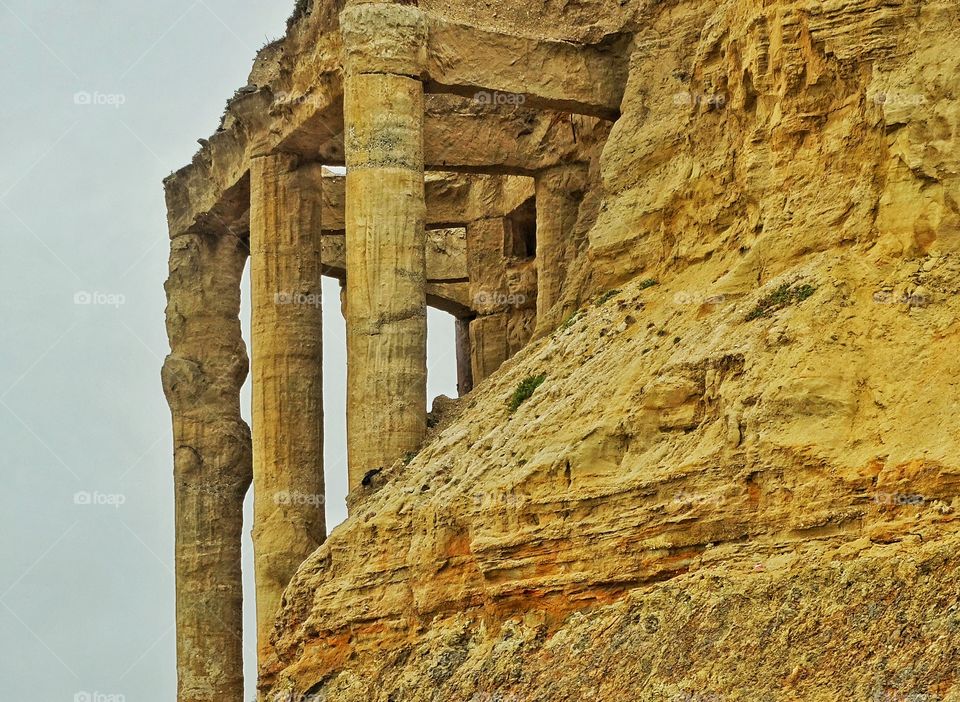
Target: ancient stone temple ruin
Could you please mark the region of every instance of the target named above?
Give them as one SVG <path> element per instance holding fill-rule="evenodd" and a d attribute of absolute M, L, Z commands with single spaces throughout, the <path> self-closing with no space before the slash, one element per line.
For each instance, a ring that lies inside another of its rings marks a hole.
<path fill-rule="evenodd" d="M 285 39 L 261 50 L 248 85 L 230 101 L 220 129 L 186 167 L 166 180 L 171 248 L 167 322 L 172 349 L 162 376 L 175 423 L 177 645 L 181 702 L 240 702 L 243 693 L 240 553 L 243 499 L 252 482 L 255 496 L 254 536 L 259 664 L 266 676 L 276 660 L 271 635 L 284 590 L 299 566 L 327 537 L 322 508 L 277 502 L 277 493 L 324 494 L 321 276 L 340 279 L 348 347 L 347 434 L 350 491 L 362 491 L 365 476 L 419 450 L 426 434 L 426 307 L 433 306 L 456 316 L 459 391 L 467 394 L 536 336 L 551 332 L 576 307 L 569 291 L 585 284 L 572 265 L 585 249 L 580 210 L 598 206 L 585 198 L 601 149 L 620 110 L 626 78 L 628 36 L 605 37 L 598 44 L 532 39 L 473 27 L 435 15 L 429 3 L 348 1 L 300 8 Z M 253 319 L 248 355 L 239 320 L 241 278 L 249 257 Z M 252 428 L 241 417 L 239 395 L 249 369 L 253 391 Z"/>

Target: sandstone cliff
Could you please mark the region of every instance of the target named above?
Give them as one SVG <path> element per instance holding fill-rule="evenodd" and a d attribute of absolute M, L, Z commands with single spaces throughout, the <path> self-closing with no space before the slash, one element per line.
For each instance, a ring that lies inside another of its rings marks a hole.
<path fill-rule="evenodd" d="M 629 78 L 621 115 L 593 166 L 577 229 L 577 256 L 556 311 L 555 326 L 474 390 L 409 465 L 397 464 L 306 563 L 287 590 L 274 638 L 281 660 L 268 674 L 274 700 L 517 702 L 703 700 L 959 700 L 960 601 L 958 420 L 960 244 L 960 9 L 953 0 L 733 0 L 485 2 L 457 1 L 429 9 L 516 34 L 591 41 L 632 34 Z M 543 382 L 514 413 L 507 403 L 523 379 L 543 376 Z"/>

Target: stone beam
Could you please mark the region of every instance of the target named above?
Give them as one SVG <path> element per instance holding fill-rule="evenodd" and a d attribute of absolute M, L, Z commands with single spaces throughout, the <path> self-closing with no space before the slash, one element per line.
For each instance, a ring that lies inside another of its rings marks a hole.
<path fill-rule="evenodd" d="M 427 167 L 433 170 L 531 176 L 544 169 L 566 163 L 586 161 L 597 143 L 606 140 L 611 125 L 595 118 L 550 111 L 531 110 L 525 107 L 510 108 L 492 107 L 476 100 L 448 95 L 433 95 L 428 99 L 425 126 L 425 156 Z"/>
<path fill-rule="evenodd" d="M 428 229 L 451 229 L 463 227 L 470 222 L 487 217 L 506 216 L 535 195 L 533 178 L 434 172 L 425 175 L 426 225 Z M 344 176 L 327 176 L 314 186 L 322 190 L 324 230 L 328 232 L 345 230 L 346 185 Z"/>
<path fill-rule="evenodd" d="M 164 180 L 170 236 L 225 228 L 236 234 L 246 233 L 249 208 L 249 167 L 251 158 L 280 150 L 303 154 L 322 163 L 337 163 L 343 160 L 342 130 L 336 126 L 342 123 L 342 80 L 336 72 L 316 76 L 314 89 L 301 101 L 282 95 L 278 99 L 268 87 L 238 95 L 229 103 L 220 130 L 208 139 L 201 140 L 201 148 L 189 164 Z"/>
<path fill-rule="evenodd" d="M 251 440 L 249 428 L 241 417 L 240 390 L 247 376 L 248 361 L 240 324 L 240 284 L 248 253 L 246 243 L 228 232 L 184 234 L 171 239 L 166 318 L 171 351 L 162 368 L 163 387 L 172 413 L 174 448 L 176 603 L 178 686 L 178 702 L 242 702 L 244 689 L 243 681 L 241 551 L 244 499 L 251 481 Z"/>
<path fill-rule="evenodd" d="M 433 284 L 465 282 L 468 276 L 466 260 L 466 244 L 465 230 L 461 228 L 428 230 L 426 238 L 426 277 L 428 285 Z M 321 240 L 321 256 L 324 274 L 332 277 L 343 278 L 346 272 L 346 238 L 343 232 L 334 232 L 324 231 Z"/>
<path fill-rule="evenodd" d="M 593 46 L 523 37 L 484 30 L 431 17 L 427 50 L 427 89 L 432 92 L 449 92 L 465 96 L 485 95 L 493 104 L 514 104 L 518 102 L 535 107 L 588 115 L 614 120 L 619 117 L 627 76 L 627 37 L 616 37 L 602 45 Z"/>
<path fill-rule="evenodd" d="M 420 79 L 426 36 L 426 21 L 416 6 L 379 3 L 353 3 L 340 14 L 345 57 L 346 195 L 347 422 L 349 490 L 358 490 L 369 471 L 385 468 L 400 458 L 419 449 L 426 433 L 426 304 L 424 138 L 424 88 Z"/>
<path fill-rule="evenodd" d="M 326 536 L 323 461 L 322 329 L 320 232 L 322 207 L 319 193 L 309 186 L 320 165 L 299 166 L 296 157 L 279 154 L 254 158 L 251 164 L 251 204 L 250 231 L 252 326 L 253 455 L 255 496 L 253 537 L 255 557 L 258 657 L 261 669 L 268 669 L 276 657 L 270 639 L 282 594 L 301 563 L 322 544 Z"/>
<path fill-rule="evenodd" d="M 427 304 L 431 307 L 448 313 L 458 318 L 469 318 L 473 313 L 473 301 L 470 295 L 469 282 L 458 282 L 456 283 L 428 283 L 426 287 Z"/>
<path fill-rule="evenodd" d="M 427 96 L 424 134 L 425 134 L 425 168 L 463 173 L 534 176 L 536 173 L 565 163 L 587 161 L 587 155 L 597 142 L 607 139 L 609 124 L 590 117 L 518 108 L 506 110 L 448 94 Z M 206 142 L 191 164 L 164 180 L 169 205 L 170 235 L 222 229 L 241 236 L 249 230 L 249 161 L 263 146 L 256 146 L 251 136 L 237 128 L 220 132 Z M 343 165 L 342 96 L 335 95 L 324 98 L 327 101 L 306 113 L 300 105 L 296 122 L 292 117 L 277 122 L 284 136 L 276 139 L 277 149 L 331 166 Z M 264 114 L 274 114 L 278 106 L 264 93 L 254 93 L 235 102 L 231 110 L 244 109 L 237 116 L 230 112 L 232 123 L 249 114 L 248 123 L 259 124 Z M 258 138 L 256 145 L 271 144 Z"/>
<path fill-rule="evenodd" d="M 567 163 L 585 161 L 595 145 L 608 137 L 611 124 L 595 117 L 524 106 L 491 105 L 481 97 L 467 97 L 450 94 L 435 94 L 425 96 L 424 141 L 425 169 L 431 170 L 500 175 L 532 175 L 543 170 Z M 335 113 L 336 101 L 326 108 L 303 122 L 298 130 L 283 140 L 277 148 L 332 166 L 343 166 L 343 119 Z"/>

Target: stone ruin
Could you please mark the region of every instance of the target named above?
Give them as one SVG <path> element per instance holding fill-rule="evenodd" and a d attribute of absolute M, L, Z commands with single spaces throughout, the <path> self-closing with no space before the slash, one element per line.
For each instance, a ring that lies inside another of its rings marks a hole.
<path fill-rule="evenodd" d="M 341 281 L 348 349 L 347 434 L 350 494 L 363 490 L 365 476 L 419 450 L 426 432 L 426 306 L 434 306 L 456 316 L 457 369 L 461 395 L 482 381 L 533 338 L 552 331 L 572 309 L 566 289 L 579 284 L 572 264 L 585 248 L 583 228 L 577 226 L 604 142 L 619 112 L 626 82 L 629 36 L 606 37 L 598 44 L 512 36 L 441 18 L 426 3 L 342 1 L 298 10 L 286 38 L 261 50 L 248 85 L 231 100 L 220 128 L 189 165 L 166 180 L 171 247 L 167 323 L 172 352 L 163 367 L 164 388 L 172 411 L 175 441 L 177 644 L 180 702 L 239 702 L 243 696 L 241 546 L 243 500 L 252 482 L 255 490 L 255 552 L 258 654 L 261 671 L 269 670 L 276 660 L 270 638 L 283 592 L 298 567 L 327 538 L 323 509 L 276 500 L 278 494 L 324 495 L 321 276 L 333 276 Z M 241 276 L 250 258 L 253 316 L 250 361 L 239 322 Z M 250 368 L 253 392 L 252 428 L 241 418 L 240 391 Z"/>

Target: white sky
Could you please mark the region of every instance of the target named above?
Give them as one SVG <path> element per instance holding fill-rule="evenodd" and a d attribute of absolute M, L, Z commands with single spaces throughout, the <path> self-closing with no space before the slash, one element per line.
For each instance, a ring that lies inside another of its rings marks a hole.
<path fill-rule="evenodd" d="M 150 3 L 121 0 L 0 0 L 0 57 L 6 77 L 0 109 L 0 424 L 0 677 L 3 700 L 94 701 L 167 702 L 175 698 L 172 455 L 169 417 L 158 374 L 167 349 L 163 320 L 168 243 L 161 179 L 188 162 L 197 148 L 196 139 L 212 134 L 232 90 L 244 85 L 257 48 L 282 33 L 294 0 L 266 3 L 249 0 L 165 0 Z M 336 281 L 326 281 L 325 371 L 328 520 L 333 525 L 344 518 L 344 335 Z M 430 394 L 456 394 L 452 318 L 430 313 Z M 253 699 L 253 639 L 247 636 L 248 699 Z M 76 493 L 92 495 L 92 500 L 119 504 L 76 504 Z M 252 607 L 248 607 L 248 631 L 252 632 Z"/>

